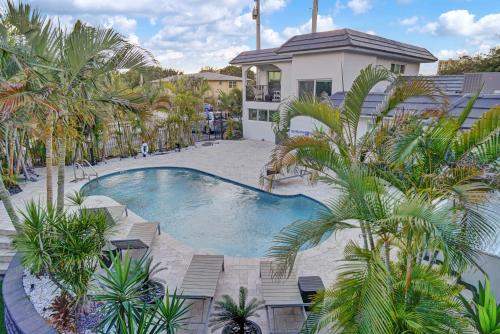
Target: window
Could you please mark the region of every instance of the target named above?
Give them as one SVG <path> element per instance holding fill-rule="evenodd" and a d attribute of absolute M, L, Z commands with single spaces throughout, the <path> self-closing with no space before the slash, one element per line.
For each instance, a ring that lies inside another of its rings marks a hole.
<path fill-rule="evenodd" d="M 269 110 L 269 122 L 273 122 L 278 115 L 277 116 L 278 112 L 277 110 Z"/>
<path fill-rule="evenodd" d="M 268 121 L 268 111 L 263 109 L 259 109 L 258 112 L 258 120 L 261 121 Z"/>
<path fill-rule="evenodd" d="M 312 96 L 320 97 L 325 94 L 331 97 L 332 91 L 332 80 L 299 80 L 299 97 Z"/>
<path fill-rule="evenodd" d="M 237 82 L 235 81 L 229 81 L 229 88 L 232 89 L 237 87 Z"/>
<path fill-rule="evenodd" d="M 273 122 L 275 115 L 279 112 L 276 110 L 256 109 L 249 109 L 249 114 L 248 119 L 250 120 L 268 122 Z"/>
<path fill-rule="evenodd" d="M 317 80 L 316 83 L 316 90 L 315 88 L 316 96 L 318 97 L 322 97 L 325 93 L 327 96 L 331 96 L 332 92 L 332 81 L 330 80 Z"/>
<path fill-rule="evenodd" d="M 249 120 L 257 120 L 257 113 L 258 113 L 257 109 L 249 109 Z"/>
<path fill-rule="evenodd" d="M 308 80 L 306 81 L 299 81 L 299 97 L 302 97 L 313 96 L 314 92 L 314 80 Z"/>
<path fill-rule="evenodd" d="M 396 74 L 404 74 L 405 72 L 405 65 L 403 64 L 391 64 L 391 72 L 392 72 Z"/>

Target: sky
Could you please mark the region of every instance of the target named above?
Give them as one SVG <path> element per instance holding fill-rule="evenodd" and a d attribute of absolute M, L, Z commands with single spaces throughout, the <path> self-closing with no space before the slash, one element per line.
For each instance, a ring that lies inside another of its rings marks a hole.
<path fill-rule="evenodd" d="M 46 15 L 57 20 L 63 26 L 69 26 L 79 19 L 96 26 L 114 27 L 131 41 L 151 51 L 162 66 L 180 69 L 187 73 L 196 72 L 203 66 L 223 67 L 239 52 L 255 49 L 255 23 L 250 16 L 255 0 L 32 0 L 28 1 Z M 441 60 L 465 54 L 486 53 L 490 48 L 500 45 L 500 0 L 319 0 L 318 30 L 322 31 L 340 28 L 350 28 L 426 48 Z M 293 35 L 310 32 L 312 0 L 261 0 L 262 26 L 262 47 L 277 47 Z M 438 64 L 423 64 L 421 74 L 434 74 Z"/>

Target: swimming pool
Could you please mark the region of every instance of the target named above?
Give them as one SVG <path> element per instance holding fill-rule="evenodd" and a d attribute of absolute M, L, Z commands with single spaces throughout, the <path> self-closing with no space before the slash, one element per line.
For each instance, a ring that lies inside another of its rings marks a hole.
<path fill-rule="evenodd" d="M 283 196 L 272 194 L 192 169 L 182 168 L 147 168 L 116 173 L 101 177 L 97 183 L 94 179 L 82 188 L 89 195 L 105 195 L 125 205 L 135 213 L 147 220 L 160 222 L 162 230 L 179 240 L 196 249 L 225 255 L 245 257 L 256 257 L 265 255 L 272 243 L 274 236 L 285 226 L 295 221 L 313 218 L 326 207 L 314 200 L 303 195 L 291 196 Z"/>

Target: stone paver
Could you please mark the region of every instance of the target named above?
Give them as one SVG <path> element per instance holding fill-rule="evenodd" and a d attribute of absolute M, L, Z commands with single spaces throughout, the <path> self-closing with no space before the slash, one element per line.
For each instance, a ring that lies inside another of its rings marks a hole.
<path fill-rule="evenodd" d="M 142 158 L 114 159 L 95 167 L 100 176 L 117 171 L 143 167 L 173 166 L 194 168 L 252 186 L 259 187 L 259 177 L 261 169 L 268 160 L 274 144 L 266 142 L 244 140 L 242 141 L 222 141 L 212 146 L 201 146 L 191 147 L 180 152 Z M 299 254 L 297 261 L 298 276 L 320 276 L 327 287 L 335 280 L 339 259 L 343 258 L 343 249 L 349 240 L 359 239 L 359 231 L 346 231 L 333 236 L 315 248 L 307 250 Z M 158 278 L 172 290 L 180 286 L 192 256 L 196 251 L 163 231 L 153 243 L 152 254 L 167 269 L 158 274 Z M 262 299 L 261 286 L 259 276 L 259 259 L 238 258 L 225 256 L 225 269 L 220 278 L 216 292 L 216 300 L 224 293 L 237 298 L 239 286 L 246 286 L 249 290 L 249 298 L 256 297 Z M 321 182 L 311 186 L 305 179 L 290 179 L 276 186 L 273 192 L 281 194 L 303 194 L 324 202 L 334 196 L 332 189 Z M 26 201 L 31 199 L 45 203 L 45 168 L 36 170 L 41 176 L 38 182 L 21 185 L 24 191 L 13 196 L 14 204 L 21 209 Z M 129 210 L 129 216 L 123 218 L 114 234 L 119 235 L 126 235 L 132 224 L 144 220 Z M 72 167 L 66 167 L 66 193 L 80 189 L 86 182 L 69 182 L 73 177 Z M 0 230 L 13 230 L 2 204 L 0 204 Z M 293 321 L 294 311 L 284 309 L 282 313 L 283 325 L 296 326 Z M 86 203 L 94 205 L 116 203 L 109 198 L 92 196 Z M 253 319 L 262 327 L 264 333 L 268 333 L 265 312 L 262 310 L 260 318 Z M 54 173 L 54 192 L 56 188 L 56 173 Z"/>

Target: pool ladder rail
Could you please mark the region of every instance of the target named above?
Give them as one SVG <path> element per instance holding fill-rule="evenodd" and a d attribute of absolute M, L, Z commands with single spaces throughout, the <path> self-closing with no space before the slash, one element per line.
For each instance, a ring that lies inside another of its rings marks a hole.
<path fill-rule="evenodd" d="M 87 179 L 91 181 L 93 176 L 95 180 L 98 180 L 98 174 L 97 172 L 91 164 L 86 160 L 82 160 L 81 163 L 76 162 L 73 164 L 74 180 L 71 182 L 77 182 L 81 180 Z M 78 170 L 82 171 L 81 172 L 81 177 L 78 176 Z"/>

